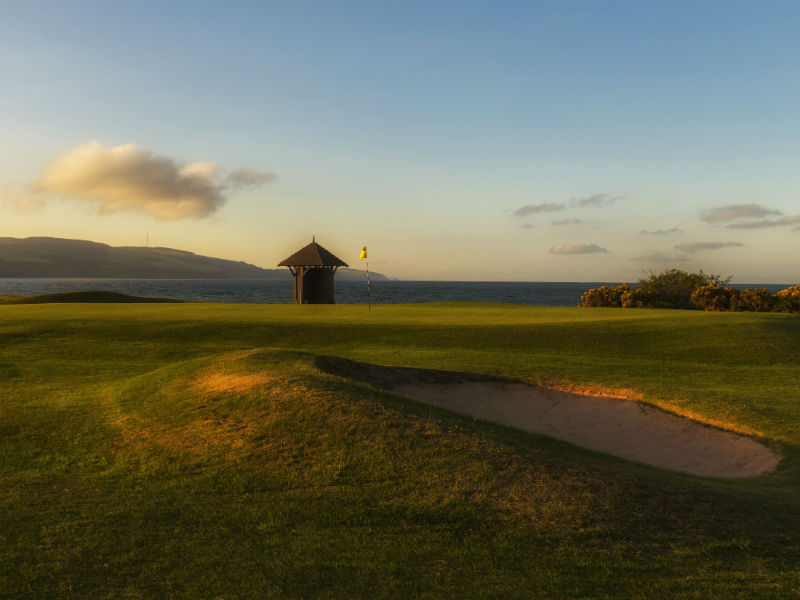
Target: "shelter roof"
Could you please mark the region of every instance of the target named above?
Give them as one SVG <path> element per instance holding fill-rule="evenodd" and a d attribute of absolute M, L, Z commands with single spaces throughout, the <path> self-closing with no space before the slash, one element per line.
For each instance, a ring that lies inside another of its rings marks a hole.
<path fill-rule="evenodd" d="M 284 260 L 277 266 L 326 266 L 347 267 L 348 265 L 316 242 L 312 242 Z"/>

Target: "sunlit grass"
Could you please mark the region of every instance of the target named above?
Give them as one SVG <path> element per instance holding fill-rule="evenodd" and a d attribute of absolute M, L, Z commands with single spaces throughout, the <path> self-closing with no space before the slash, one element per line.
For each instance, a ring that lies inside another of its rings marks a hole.
<path fill-rule="evenodd" d="M 184 597 L 188 598 L 317 597 L 792 597 L 800 587 L 800 517 L 795 504 L 800 485 L 799 318 L 789 315 L 642 310 L 578 309 L 462 304 L 363 306 L 149 305 L 2 306 L 0 314 L 0 597 Z M 563 443 L 451 415 L 318 371 L 314 360 L 324 354 L 380 364 L 466 371 L 590 388 L 628 390 L 647 401 L 763 437 L 781 448 L 784 458 L 777 472 L 750 480 L 718 481 L 666 472 L 578 449 Z"/>

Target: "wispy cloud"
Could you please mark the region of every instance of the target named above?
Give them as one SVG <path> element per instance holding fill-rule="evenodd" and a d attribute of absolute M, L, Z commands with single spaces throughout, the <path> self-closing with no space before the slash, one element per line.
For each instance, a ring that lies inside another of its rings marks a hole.
<path fill-rule="evenodd" d="M 682 244 L 674 246 L 674 249 L 689 253 L 693 253 L 705 250 L 715 250 L 730 247 L 740 247 L 746 245 L 742 243 L 734 241 L 730 241 L 726 242 L 695 242 Z"/>
<path fill-rule="evenodd" d="M 583 220 L 574 218 L 576 219 L 564 219 L 553 221 L 552 224 L 554 226 L 561 226 L 581 224 Z"/>
<path fill-rule="evenodd" d="M 239 168 L 234 170 L 226 177 L 226 181 L 231 185 L 235 187 L 247 187 L 263 185 L 277 181 L 278 177 L 274 173 L 263 172 L 247 168 Z"/>
<path fill-rule="evenodd" d="M 585 254 L 608 253 L 608 250 L 595 244 L 554 244 L 549 250 L 549 254 L 557 254 L 568 255 Z"/>
<path fill-rule="evenodd" d="M 520 229 L 534 229 L 538 227 L 539 226 L 530 223 L 526 223 L 526 224 L 520 226 Z"/>
<path fill-rule="evenodd" d="M 639 257 L 635 258 L 632 260 L 648 262 L 682 262 L 690 260 L 686 257 L 681 256 L 675 253 L 667 254 L 659 252 L 655 252 Z"/>
<path fill-rule="evenodd" d="M 667 229 L 660 229 L 652 231 L 642 230 L 639 234 L 645 235 L 649 235 L 662 236 L 666 235 L 679 234 L 683 233 L 683 229 L 674 227 Z"/>
<path fill-rule="evenodd" d="M 800 223 L 800 215 L 794 215 L 790 216 L 786 216 L 776 220 L 764 220 L 739 223 L 733 223 L 726 225 L 727 228 L 744 229 L 755 229 L 777 227 L 792 225 Z"/>
<path fill-rule="evenodd" d="M 64 197 L 90 202 L 98 207 L 100 215 L 125 211 L 142 212 L 161 219 L 170 220 L 192 217 L 197 218 L 211 215 L 225 202 L 227 186 L 237 187 L 259 185 L 273 181 L 276 176 L 247 169 L 236 169 L 226 179 L 221 179 L 219 166 L 211 162 L 180 163 L 173 159 L 159 156 L 130 144 L 108 148 L 95 140 L 58 156 L 45 166 L 40 175 L 35 181 L 16 190 L 12 199 L 17 203 L 42 204 L 51 198 Z"/>
<path fill-rule="evenodd" d="M 571 201 L 571 205 L 575 207 L 584 207 L 593 206 L 598 207 L 607 206 L 622 199 L 622 196 L 613 196 L 605 193 L 601 193 L 581 198 L 573 198 Z"/>
<path fill-rule="evenodd" d="M 614 196 L 604 193 L 578 198 L 572 198 L 569 203 L 557 202 L 559 203 L 549 202 L 524 205 L 513 211 L 512 215 L 516 217 L 523 217 L 532 214 L 559 211 L 570 208 L 593 207 L 602 207 L 607 206 L 622 199 L 622 196 Z"/>
<path fill-rule="evenodd" d="M 711 209 L 701 215 L 702 220 L 709 223 L 723 223 L 744 218 L 760 218 L 767 217 L 771 215 L 782 215 L 781 211 L 767 208 L 755 203 L 723 206 Z"/>
<path fill-rule="evenodd" d="M 565 204 L 555 203 L 540 203 L 542 204 L 531 205 L 533 204 L 525 205 L 513 211 L 512 215 L 516 217 L 522 217 L 533 214 L 563 210 L 566 206 Z"/>

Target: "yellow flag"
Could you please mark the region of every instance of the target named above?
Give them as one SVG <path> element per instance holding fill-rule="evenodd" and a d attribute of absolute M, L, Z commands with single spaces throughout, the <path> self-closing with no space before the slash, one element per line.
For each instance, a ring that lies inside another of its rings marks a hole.
<path fill-rule="evenodd" d="M 364 246 L 360 254 L 359 259 L 362 260 L 367 258 L 367 248 L 368 247 Z"/>

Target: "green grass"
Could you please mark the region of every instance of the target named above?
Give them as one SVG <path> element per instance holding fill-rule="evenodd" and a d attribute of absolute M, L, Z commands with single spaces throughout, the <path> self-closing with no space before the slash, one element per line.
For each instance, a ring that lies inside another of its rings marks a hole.
<path fill-rule="evenodd" d="M 543 308 L 468 303 L 364 307 L 189 304 L 45 304 L 0 307 L 0 598 L 733 598 L 800 598 L 800 392 L 800 319 L 792 315 L 643 310 Z M 555 441 L 439 411 L 319 370 L 320 356 L 337 356 L 376 364 L 463 371 L 542 382 L 633 391 L 649 402 L 758 435 L 781 449 L 784 459 L 776 472 L 747 480 L 703 479 L 631 463 Z"/>

